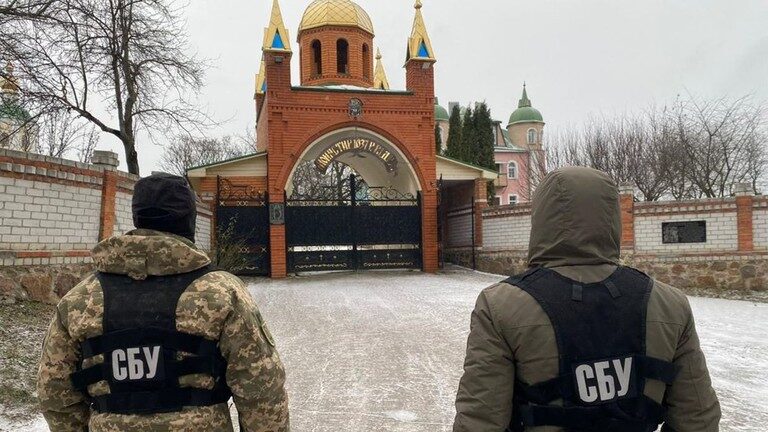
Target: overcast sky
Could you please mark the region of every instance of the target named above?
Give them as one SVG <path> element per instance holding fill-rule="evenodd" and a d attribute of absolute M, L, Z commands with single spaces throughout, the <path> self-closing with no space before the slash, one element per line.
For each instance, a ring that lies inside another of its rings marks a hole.
<path fill-rule="evenodd" d="M 654 103 L 663 103 L 687 92 L 704 97 L 755 95 L 759 100 L 768 100 L 768 0 L 423 0 L 423 11 L 436 55 L 436 91 L 441 103 L 487 101 L 495 118 L 505 122 L 516 106 L 525 80 L 534 106 L 542 111 L 549 131 L 580 124 L 591 114 L 635 111 Z M 208 73 L 201 101 L 217 119 L 228 121 L 209 135 L 239 134 L 255 123 L 253 96 L 255 74 L 258 70 L 264 28 L 268 21 L 272 0 L 193 0 L 187 10 L 192 47 L 202 57 L 210 59 L 213 67 Z M 376 32 L 375 45 L 381 49 L 392 88 L 405 89 L 403 62 L 414 15 L 413 0 L 357 0 L 370 15 Z M 296 31 L 309 0 L 280 0 L 283 14 L 296 53 Z M 139 156 L 144 175 L 156 168 L 162 149 L 145 142 L 140 145 Z M 294 55 L 292 66 L 294 84 L 298 84 L 298 55 Z M 105 136 L 102 146 L 120 149 Z"/>

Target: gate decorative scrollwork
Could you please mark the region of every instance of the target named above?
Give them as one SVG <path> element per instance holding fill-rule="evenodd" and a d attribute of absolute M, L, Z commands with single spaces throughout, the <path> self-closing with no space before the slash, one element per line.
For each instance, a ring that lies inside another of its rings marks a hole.
<path fill-rule="evenodd" d="M 218 184 L 217 191 L 218 201 L 220 206 L 262 206 L 268 203 L 266 191 L 261 191 L 253 185 L 235 185 L 228 179 L 218 178 Z"/>
<path fill-rule="evenodd" d="M 269 241 L 269 217 L 268 194 L 252 185 L 237 185 L 228 179 L 217 178 L 217 209 L 216 213 L 217 227 L 217 260 L 221 265 L 224 253 L 234 252 L 234 259 L 230 259 L 228 265 L 233 266 L 229 270 L 241 275 L 269 275 L 270 264 Z"/>
<path fill-rule="evenodd" d="M 290 272 L 367 269 L 421 268 L 421 208 L 420 197 L 388 187 L 369 187 L 352 175 L 342 183 L 322 189 L 311 196 L 301 195 L 286 200 L 286 237 L 288 249 L 288 266 Z"/>

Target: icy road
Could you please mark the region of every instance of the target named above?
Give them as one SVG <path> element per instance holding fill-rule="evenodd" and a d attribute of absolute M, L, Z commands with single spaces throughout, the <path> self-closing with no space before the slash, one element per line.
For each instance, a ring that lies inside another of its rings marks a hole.
<path fill-rule="evenodd" d="M 331 274 L 274 281 L 263 279 L 248 280 L 250 287 L 274 335 L 287 370 L 293 432 L 450 432 L 454 413 L 454 396 L 461 374 L 470 314 L 479 291 L 503 278 L 460 270 L 451 270 L 439 275 L 429 275 L 416 272 L 384 272 L 352 274 Z M 765 431 L 768 419 L 768 305 L 737 301 L 691 298 L 700 337 L 723 409 L 722 431 Z M 11 430 L 47 431 L 42 420 L 30 425 L 5 425 Z"/>

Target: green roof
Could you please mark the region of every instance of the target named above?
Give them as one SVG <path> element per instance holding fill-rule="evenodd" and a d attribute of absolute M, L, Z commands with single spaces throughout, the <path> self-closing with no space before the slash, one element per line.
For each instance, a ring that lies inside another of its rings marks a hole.
<path fill-rule="evenodd" d="M 528 98 L 526 86 L 524 85 L 522 96 L 523 97 L 519 100 L 518 109 L 514 111 L 510 117 L 508 124 L 509 125 L 520 123 L 543 123 L 543 117 L 540 111 L 532 107 L 530 99 Z"/>
<path fill-rule="evenodd" d="M 435 98 L 435 104 L 434 108 L 435 114 L 435 120 L 438 121 L 448 121 L 450 120 L 450 116 L 446 108 L 440 106 L 437 98 Z"/>
<path fill-rule="evenodd" d="M 518 109 L 514 111 L 510 117 L 508 125 L 520 123 L 532 122 L 539 123 L 543 122 L 543 117 L 540 111 L 532 107 L 523 107 Z"/>

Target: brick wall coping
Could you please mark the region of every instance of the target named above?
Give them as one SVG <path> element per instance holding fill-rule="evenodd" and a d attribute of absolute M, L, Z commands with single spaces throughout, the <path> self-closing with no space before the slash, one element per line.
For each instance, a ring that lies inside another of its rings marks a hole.
<path fill-rule="evenodd" d="M 724 260 L 761 260 L 768 259 L 768 251 L 755 251 L 747 252 L 725 251 L 714 251 L 712 252 L 686 253 L 685 252 L 675 253 L 622 253 L 622 259 L 642 259 L 646 260 L 650 259 L 670 261 L 680 260 L 691 261 Z M 479 249 L 483 253 L 497 254 L 504 253 L 523 255 L 527 255 L 528 249 L 491 248 L 484 247 Z M 447 248 L 446 250 L 453 251 L 472 248 Z"/>
<path fill-rule="evenodd" d="M 20 251 L 0 250 L 0 259 L 42 258 L 63 257 L 91 257 L 91 250 L 70 250 L 54 251 L 34 250 Z"/>
<path fill-rule="evenodd" d="M 733 212 L 737 212 L 736 198 L 726 198 L 724 199 L 713 199 L 682 201 L 654 202 L 639 202 L 635 203 L 634 210 L 634 215 L 667 214 L 676 214 Z"/>
<path fill-rule="evenodd" d="M 754 198 L 753 207 L 759 209 L 768 209 L 768 196 L 762 196 Z"/>
<path fill-rule="evenodd" d="M 140 179 L 140 176 L 133 174 L 121 171 L 117 171 L 117 174 L 119 178 L 120 176 L 120 180 L 128 182 L 134 183 Z"/>
<path fill-rule="evenodd" d="M 101 173 L 91 170 L 83 170 L 69 166 L 57 166 L 56 169 L 48 167 L 38 166 L 40 163 L 45 164 L 47 162 L 41 162 L 36 165 L 30 164 L 26 164 L 7 162 L 2 161 L 2 157 L 0 154 L 0 175 L 17 178 L 25 178 L 28 176 L 34 176 L 29 180 L 35 180 L 53 183 L 63 183 L 73 185 L 85 185 L 91 187 L 102 185 L 102 177 Z M 80 172 L 69 171 L 71 168 Z"/>
<path fill-rule="evenodd" d="M 489 218 L 505 217 L 516 216 L 527 216 L 531 215 L 532 207 L 530 203 L 522 203 L 520 204 L 514 204 L 499 206 L 489 207 L 483 210 L 483 218 Z"/>
<path fill-rule="evenodd" d="M 11 159 L 10 163 L 36 167 L 49 168 L 47 165 L 57 165 L 61 167 L 58 171 L 72 172 L 85 171 L 81 174 L 86 175 L 88 174 L 100 177 L 106 168 L 103 166 L 83 163 L 71 160 L 15 150 L 4 148 L 0 148 L 0 161 L 7 159 Z M 128 182 L 135 183 L 140 177 L 136 175 L 120 171 L 115 171 L 121 180 Z"/>
<path fill-rule="evenodd" d="M 723 199 L 710 199 L 675 201 L 639 202 L 635 202 L 635 215 L 641 215 L 655 214 L 688 213 L 727 212 L 736 212 L 736 198 L 725 198 Z M 522 203 L 499 206 L 489 207 L 483 210 L 483 217 L 523 216 L 531 214 L 531 203 Z M 768 208 L 768 196 L 757 196 L 754 200 L 754 208 Z"/>
<path fill-rule="evenodd" d="M 59 165 L 86 170 L 103 172 L 105 168 L 101 166 L 86 164 L 66 159 L 37 154 L 2 148 L 0 151 L 0 157 L 4 156 L 16 159 L 23 159 L 31 161 L 46 162 L 46 163 Z"/>

